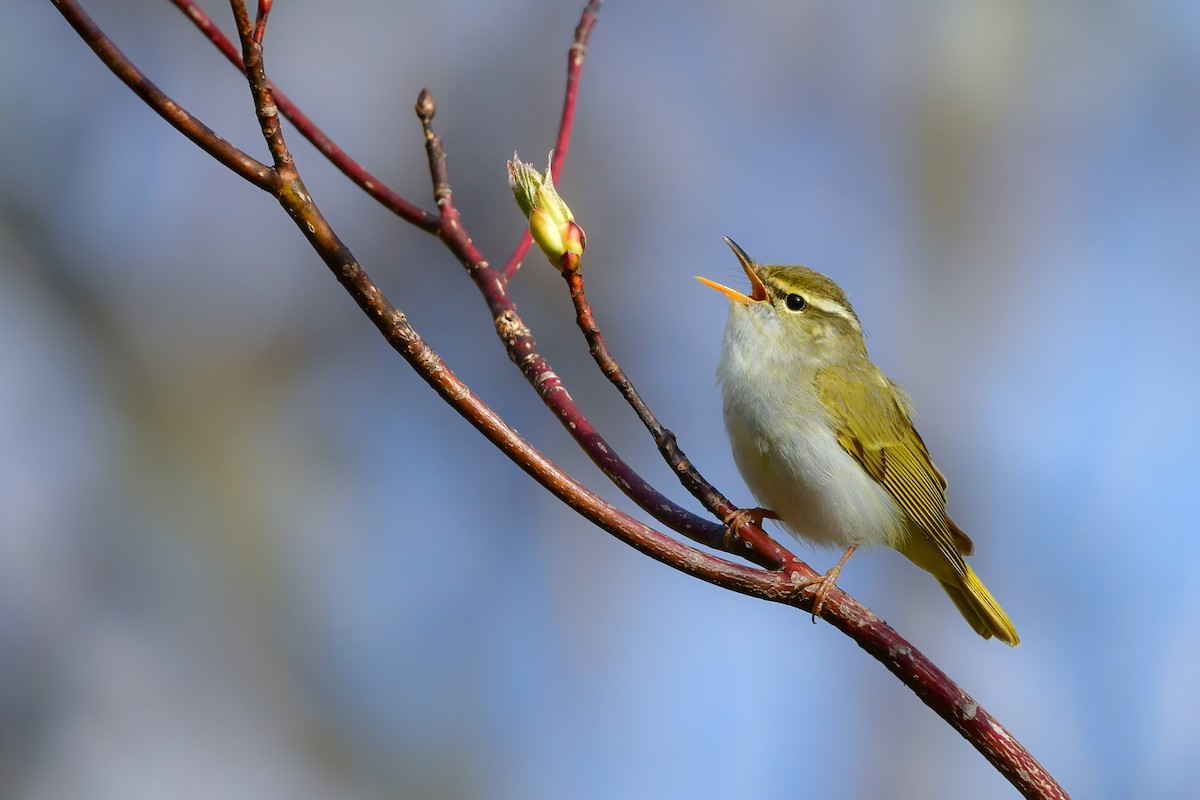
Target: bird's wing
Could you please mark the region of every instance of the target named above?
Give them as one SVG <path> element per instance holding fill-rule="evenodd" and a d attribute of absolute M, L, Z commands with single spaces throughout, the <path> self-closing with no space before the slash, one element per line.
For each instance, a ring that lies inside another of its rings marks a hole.
<path fill-rule="evenodd" d="M 970 540 L 956 528 L 952 530 L 945 509 L 944 480 L 932 462 L 924 443 L 912 424 L 906 399 L 876 368 L 872 367 L 831 366 L 818 371 L 816 381 L 818 393 L 829 413 L 840 445 L 875 480 L 885 489 L 959 575 L 966 575 L 966 568 L 959 551 L 970 548 Z M 954 534 L 965 540 L 965 549 Z"/>

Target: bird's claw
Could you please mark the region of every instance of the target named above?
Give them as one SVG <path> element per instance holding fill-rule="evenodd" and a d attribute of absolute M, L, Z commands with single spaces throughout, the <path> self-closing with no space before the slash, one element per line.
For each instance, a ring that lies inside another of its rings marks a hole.
<path fill-rule="evenodd" d="M 812 609 L 812 622 L 815 623 L 823 608 L 829 594 L 836 587 L 838 578 L 847 561 L 857 548 L 857 546 L 850 546 L 837 564 L 821 576 L 797 583 L 796 590 L 800 592 L 815 586 Z"/>
<path fill-rule="evenodd" d="M 747 523 L 752 523 L 761 529 L 764 519 L 779 519 L 778 515 L 771 510 L 759 507 L 748 509 L 737 509 L 726 516 L 723 521 L 726 530 L 725 537 L 725 543 L 728 547 L 731 541 L 736 535 L 737 530 Z"/>

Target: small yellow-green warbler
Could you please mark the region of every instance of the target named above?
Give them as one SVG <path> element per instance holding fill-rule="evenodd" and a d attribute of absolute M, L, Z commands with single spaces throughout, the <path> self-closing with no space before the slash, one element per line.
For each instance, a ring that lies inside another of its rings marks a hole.
<path fill-rule="evenodd" d="M 792 534 L 817 545 L 847 548 L 844 557 L 818 583 L 814 614 L 818 611 L 846 561 L 857 548 L 885 545 L 897 550 L 937 579 L 976 633 L 1015 645 L 1020 641 L 1011 621 L 963 558 L 972 553 L 972 542 L 946 514 L 945 481 L 912 423 L 909 397 L 869 359 L 859 321 L 843 291 L 828 277 L 801 266 L 766 266 L 755 263 L 733 241 L 726 239 L 750 279 L 750 295 L 698 278 L 732 299 L 718 371 L 723 396 L 724 418 L 735 462 L 762 509 L 747 512 L 753 518 L 774 517 Z"/>

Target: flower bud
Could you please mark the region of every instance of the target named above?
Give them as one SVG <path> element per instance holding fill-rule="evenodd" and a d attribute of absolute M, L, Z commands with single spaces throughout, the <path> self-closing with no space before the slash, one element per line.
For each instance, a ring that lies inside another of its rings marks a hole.
<path fill-rule="evenodd" d="M 509 184 L 518 205 L 529 221 L 529 229 L 533 239 L 554 266 L 563 271 L 573 271 L 578 270 L 586 241 L 582 228 L 576 223 L 569 208 L 555 190 L 549 164 L 544 176 L 530 165 L 524 162 L 514 153 L 514 159 L 508 162 Z"/>
<path fill-rule="evenodd" d="M 557 265 L 563 270 L 574 272 L 580 268 L 582 255 L 586 245 L 586 236 L 582 228 L 572 220 L 568 220 L 565 225 L 562 236 L 564 254 Z"/>
<path fill-rule="evenodd" d="M 546 208 L 536 207 L 529 215 L 529 229 L 535 243 L 554 261 L 554 254 L 566 253 L 560 225 Z"/>

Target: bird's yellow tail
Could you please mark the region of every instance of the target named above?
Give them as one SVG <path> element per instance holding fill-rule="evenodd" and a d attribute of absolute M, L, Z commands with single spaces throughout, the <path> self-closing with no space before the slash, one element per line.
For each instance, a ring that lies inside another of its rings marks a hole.
<path fill-rule="evenodd" d="M 986 638 L 995 637 L 1014 647 L 1019 644 L 1020 639 L 1012 623 L 997 602 L 970 567 L 966 566 L 966 575 L 961 577 L 961 584 L 939 581 L 960 612 L 977 633 Z"/>

